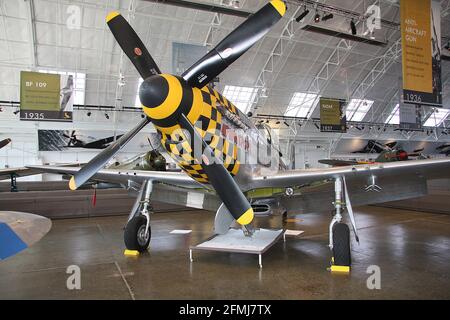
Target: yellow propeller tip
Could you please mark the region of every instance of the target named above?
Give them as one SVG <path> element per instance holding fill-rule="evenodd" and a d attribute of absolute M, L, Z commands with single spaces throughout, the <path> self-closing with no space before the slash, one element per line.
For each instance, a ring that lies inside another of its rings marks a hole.
<path fill-rule="evenodd" d="M 286 11 L 286 5 L 283 1 L 279 0 L 273 0 L 269 2 L 273 5 L 273 6 L 278 12 L 281 16 L 285 16 L 284 15 Z"/>
<path fill-rule="evenodd" d="M 106 22 L 108 22 L 117 16 L 121 14 L 120 13 L 116 11 L 113 11 L 109 13 L 106 18 Z"/>
<path fill-rule="evenodd" d="M 69 182 L 69 188 L 72 190 L 76 190 L 77 188 L 74 177 L 71 177 L 70 181 Z"/>
<path fill-rule="evenodd" d="M 238 223 L 242 225 L 246 225 L 250 224 L 253 220 L 254 216 L 254 213 L 252 208 L 249 208 L 246 212 L 241 215 L 237 221 Z"/>

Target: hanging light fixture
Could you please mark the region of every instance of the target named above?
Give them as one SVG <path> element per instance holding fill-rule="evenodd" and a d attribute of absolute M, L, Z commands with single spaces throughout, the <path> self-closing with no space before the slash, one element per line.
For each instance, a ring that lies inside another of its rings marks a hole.
<path fill-rule="evenodd" d="M 352 19 L 350 23 L 350 24 L 352 35 L 356 35 L 357 33 L 356 25 L 353 19 Z"/>
<path fill-rule="evenodd" d="M 334 15 L 332 13 L 328 13 L 322 16 L 322 21 L 326 21 L 332 19 L 333 19 Z"/>
<path fill-rule="evenodd" d="M 299 22 L 301 21 L 309 14 L 309 10 L 306 8 L 306 4 L 304 7 L 304 11 L 295 19 L 297 21 L 295 22 Z"/>
<path fill-rule="evenodd" d="M 315 18 L 314 16 L 314 20 L 316 23 L 320 22 L 321 16 L 320 18 L 320 14 L 316 11 Z"/>

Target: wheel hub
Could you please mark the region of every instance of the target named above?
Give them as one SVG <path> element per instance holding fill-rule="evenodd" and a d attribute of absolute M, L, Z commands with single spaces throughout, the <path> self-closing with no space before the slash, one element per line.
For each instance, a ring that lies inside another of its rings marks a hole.
<path fill-rule="evenodd" d="M 137 236 L 138 243 L 142 246 L 145 246 L 147 242 L 149 239 L 149 232 L 146 233 L 146 226 L 145 224 L 141 226 L 138 231 Z"/>

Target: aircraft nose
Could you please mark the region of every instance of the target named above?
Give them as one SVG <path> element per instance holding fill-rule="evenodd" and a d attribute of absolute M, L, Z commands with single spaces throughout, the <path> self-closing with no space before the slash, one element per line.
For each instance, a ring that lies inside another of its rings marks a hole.
<path fill-rule="evenodd" d="M 184 90 L 179 78 L 175 76 L 167 74 L 162 74 L 149 77 L 140 85 L 139 95 L 143 110 L 155 125 L 167 124 L 174 121 L 165 121 L 166 120 L 177 115 L 177 109 L 180 113 L 184 108 L 179 108 L 182 103 L 183 94 Z"/>
<path fill-rule="evenodd" d="M 158 75 L 154 75 L 149 77 L 143 81 L 140 87 L 139 92 L 139 96 L 142 106 L 148 108 L 155 108 L 163 104 L 167 97 L 169 93 L 169 84 L 164 76 Z"/>

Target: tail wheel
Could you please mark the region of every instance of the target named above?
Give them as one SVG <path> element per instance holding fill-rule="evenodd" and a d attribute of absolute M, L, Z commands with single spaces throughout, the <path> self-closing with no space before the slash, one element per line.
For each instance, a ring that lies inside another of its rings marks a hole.
<path fill-rule="evenodd" d="M 350 230 L 347 224 L 343 223 L 336 223 L 333 227 L 333 251 L 334 265 L 341 266 L 351 266 L 351 262 L 350 239 Z"/>
<path fill-rule="evenodd" d="M 150 242 L 151 236 L 151 230 L 150 225 L 147 235 L 145 231 L 147 220 L 144 216 L 138 216 L 134 217 L 127 223 L 124 234 L 124 239 L 125 245 L 128 250 L 136 250 L 140 252 L 144 252 L 148 247 Z"/>

